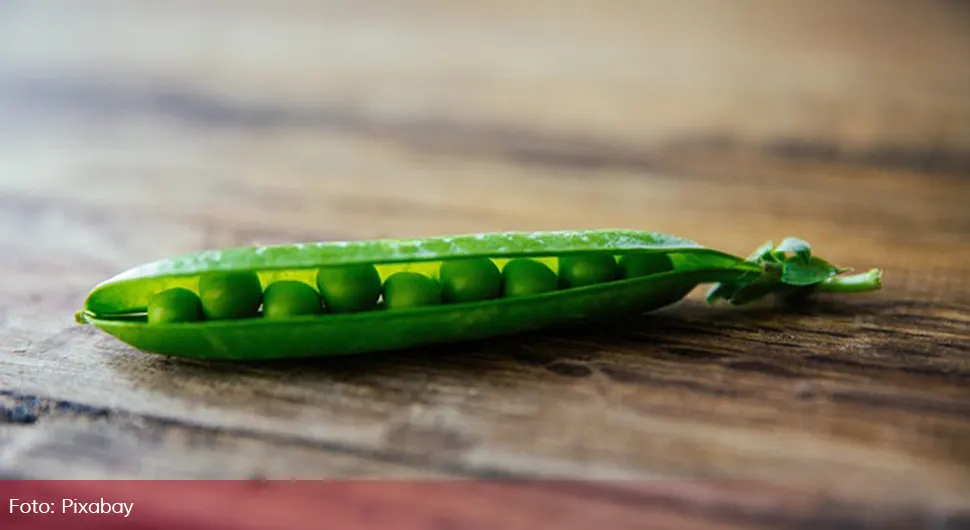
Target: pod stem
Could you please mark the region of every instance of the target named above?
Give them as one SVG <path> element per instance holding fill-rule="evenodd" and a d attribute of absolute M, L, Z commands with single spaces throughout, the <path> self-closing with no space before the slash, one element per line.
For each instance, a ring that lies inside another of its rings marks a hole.
<path fill-rule="evenodd" d="M 819 292 L 840 293 L 860 293 L 878 290 L 882 287 L 881 269 L 872 269 L 867 272 L 853 275 L 843 276 L 834 276 L 827 279 L 820 283 L 817 288 Z"/>
<path fill-rule="evenodd" d="M 836 266 L 812 254 L 810 245 L 805 241 L 795 238 L 787 238 L 777 246 L 768 241 L 744 260 L 749 263 L 760 265 L 763 273 L 743 277 L 737 280 L 715 284 L 707 294 L 707 301 L 712 304 L 720 300 L 725 300 L 734 305 L 741 305 L 753 302 L 769 295 L 776 295 L 786 299 L 799 299 L 816 292 L 839 293 L 862 293 L 882 289 L 882 274 L 880 269 L 872 269 L 862 274 L 844 275 L 852 270 Z"/>

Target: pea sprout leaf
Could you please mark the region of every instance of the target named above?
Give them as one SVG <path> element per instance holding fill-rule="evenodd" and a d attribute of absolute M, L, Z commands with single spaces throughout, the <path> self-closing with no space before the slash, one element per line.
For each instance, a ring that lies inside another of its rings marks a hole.
<path fill-rule="evenodd" d="M 762 278 L 741 287 L 735 290 L 730 298 L 730 303 L 734 305 L 741 305 L 753 302 L 777 291 L 779 287 L 778 280 L 767 276 L 763 276 Z"/>
<path fill-rule="evenodd" d="M 791 252 L 804 263 L 809 264 L 812 258 L 810 245 L 806 241 L 793 237 L 787 237 L 775 250 L 782 253 Z"/>
<path fill-rule="evenodd" d="M 814 262 L 805 263 L 794 258 L 785 262 L 782 266 L 781 281 L 786 284 L 796 286 L 805 286 L 817 284 L 839 273 L 839 269 L 826 263 Z"/>
<path fill-rule="evenodd" d="M 771 240 L 763 244 L 746 258 L 746 261 L 753 262 L 761 262 L 766 259 L 775 257 L 771 255 L 774 248 L 774 244 Z"/>

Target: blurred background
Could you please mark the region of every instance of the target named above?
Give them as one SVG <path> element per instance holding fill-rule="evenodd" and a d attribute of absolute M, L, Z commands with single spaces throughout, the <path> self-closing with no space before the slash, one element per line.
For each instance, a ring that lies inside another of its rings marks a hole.
<path fill-rule="evenodd" d="M 970 165 L 970 6 L 955 1 L 575 1 L 232 1 L 92 0 L 88 2 L 9 0 L 0 5 L 0 193 L 60 200 L 132 228 L 123 244 L 141 258 L 194 248 L 284 240 L 413 235 L 484 230 L 622 227 L 668 231 L 740 252 L 791 232 L 837 247 L 863 237 L 886 243 L 888 224 L 871 220 L 885 215 L 895 237 L 925 240 L 930 223 L 952 215 L 967 197 L 921 187 L 922 174 L 966 174 Z"/>
<path fill-rule="evenodd" d="M 854 483 L 900 495 L 960 495 L 958 461 L 966 462 L 964 380 L 952 374 L 965 347 L 970 268 L 970 3 L 951 0 L 902 1 L 402 0 L 349 1 L 269 0 L 2 0 L 0 8 L 0 247 L 4 297 L 0 312 L 0 389 L 183 421 L 185 432 L 206 428 L 280 434 L 281 438 L 210 438 L 207 446 L 130 430 L 122 413 L 106 428 L 41 422 L 0 460 L 6 469 L 114 476 L 404 474 L 372 454 L 392 454 L 397 462 L 444 462 L 437 471 L 462 465 L 598 476 L 757 473 L 812 476 L 821 491 Z M 525 361 L 499 350 L 431 358 L 420 355 L 299 368 L 217 369 L 151 359 L 73 326 L 72 315 L 96 282 L 134 265 L 184 251 L 264 243 L 492 231 L 625 227 L 673 233 L 733 253 L 746 254 L 766 240 L 798 235 L 836 264 L 887 270 L 885 290 L 832 317 L 791 316 L 766 333 L 763 319 L 736 316 L 734 337 L 714 332 L 727 312 L 691 305 L 664 321 L 683 355 L 668 353 L 656 336 L 611 339 L 607 333 L 568 343 L 552 339 L 534 347 L 574 365 Z M 869 402 L 804 401 L 801 396 L 836 388 L 874 392 Z M 908 392 L 922 400 L 910 409 L 879 407 Z M 598 366 L 612 363 L 636 375 L 613 381 Z M 348 454 L 366 447 L 365 464 L 347 464 L 332 446 Z M 803 354 L 827 352 L 803 380 Z M 88 459 L 76 459 L 63 442 L 77 435 Z M 932 384 L 897 370 L 918 364 Z M 21 457 L 42 442 L 53 447 L 43 456 Z M 944 405 L 918 405 L 936 388 Z M 868 373 L 858 359 L 891 364 Z M 844 335 L 823 335 L 839 317 Z M 937 424 L 915 415 L 938 412 Z"/>

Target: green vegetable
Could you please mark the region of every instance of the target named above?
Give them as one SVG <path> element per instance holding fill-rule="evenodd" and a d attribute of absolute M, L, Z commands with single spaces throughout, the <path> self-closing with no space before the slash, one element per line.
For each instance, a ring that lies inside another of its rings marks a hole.
<path fill-rule="evenodd" d="M 503 296 L 508 297 L 526 296 L 555 291 L 558 287 L 558 279 L 555 273 L 545 264 L 530 258 L 517 258 L 508 262 L 502 269 Z"/>
<path fill-rule="evenodd" d="M 272 283 L 265 291 L 263 297 L 263 317 L 272 319 L 294 317 L 292 316 L 318 314 L 322 310 L 320 298 L 316 290 L 304 282 L 293 280 L 282 280 Z"/>
<path fill-rule="evenodd" d="M 362 311 L 374 307 L 381 293 L 381 279 L 374 265 L 366 263 L 338 266 L 324 267 L 319 270 L 317 277 L 317 285 L 328 310 L 335 313 L 342 313 Z"/>
<path fill-rule="evenodd" d="M 391 275 L 385 283 L 383 295 L 385 308 L 391 310 L 437 305 L 441 304 L 441 287 L 437 281 L 422 274 L 413 272 L 398 272 Z"/>
<path fill-rule="evenodd" d="M 625 254 L 619 259 L 618 264 L 620 278 L 633 278 L 673 270 L 674 266 L 669 256 L 665 254 L 655 253 Z"/>
<path fill-rule="evenodd" d="M 130 269 L 95 286 L 74 318 L 80 323 L 91 324 L 141 351 L 201 359 L 257 360 L 354 354 L 492 337 L 648 312 L 678 302 L 700 284 L 713 284 L 707 300 L 744 304 L 774 294 L 796 301 L 815 292 L 858 293 L 881 288 L 881 273 L 877 268 L 855 276 L 813 255 L 807 243 L 791 238 L 778 247 L 767 244 L 745 259 L 672 235 L 625 230 L 584 231 L 474 234 L 411 239 L 313 243 L 206 251 L 165 259 Z M 329 311 L 311 311 L 317 307 L 312 287 L 315 282 Z M 492 296 L 496 278 L 492 267 L 500 271 L 501 296 Z M 451 290 L 447 302 L 435 276 L 440 275 Z M 384 310 L 372 311 L 382 292 Z"/>
<path fill-rule="evenodd" d="M 184 288 L 175 288 L 163 291 L 153 296 L 147 307 L 147 321 L 151 324 L 162 324 L 184 322 L 194 322 L 202 319 L 202 307 L 199 297 L 191 290 Z"/>
<path fill-rule="evenodd" d="M 247 271 L 233 271 L 204 274 L 199 280 L 199 292 L 203 313 L 206 319 L 238 319 L 256 316 L 261 303 L 262 290 L 259 278 L 255 272 Z"/>
<path fill-rule="evenodd" d="M 559 257 L 559 269 L 560 283 L 563 288 L 576 288 L 611 281 L 617 278 L 619 272 L 615 258 L 612 254 L 601 252 L 601 253 Z"/>
<path fill-rule="evenodd" d="M 440 279 L 442 290 L 442 295 L 446 303 L 456 303 L 480 301 L 498 297 L 501 291 L 501 275 L 498 268 L 494 262 L 487 258 L 475 258 L 471 259 L 453 260 L 444 262 L 440 269 Z"/>

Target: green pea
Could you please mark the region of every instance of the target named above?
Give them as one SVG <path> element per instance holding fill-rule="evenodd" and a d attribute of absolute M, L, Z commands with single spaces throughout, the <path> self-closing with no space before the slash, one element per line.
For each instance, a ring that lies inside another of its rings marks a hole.
<path fill-rule="evenodd" d="M 615 280 L 618 274 L 618 270 L 615 258 L 611 254 L 601 253 L 594 254 L 581 254 L 566 256 L 559 258 L 559 276 L 562 287 L 567 288 L 581 287 Z"/>
<path fill-rule="evenodd" d="M 152 297 L 147 307 L 147 320 L 149 324 L 160 324 L 198 321 L 202 319 L 202 309 L 199 297 L 193 291 L 183 288 L 174 288 L 158 293 Z"/>
<path fill-rule="evenodd" d="M 370 264 L 356 264 L 352 265 L 323 267 L 319 270 L 317 278 L 317 285 L 328 311 L 336 313 L 342 313 L 362 311 L 374 308 L 381 293 L 381 280 L 375 266 Z"/>
<path fill-rule="evenodd" d="M 262 298 L 262 288 L 258 275 L 254 272 L 220 272 L 205 274 L 199 279 L 199 294 L 201 301 L 203 313 L 207 319 L 231 319 L 252 317 L 257 314 Z"/>
<path fill-rule="evenodd" d="M 621 278 L 632 278 L 674 270 L 674 266 L 671 259 L 668 255 L 660 253 L 639 253 L 635 254 L 627 254 L 620 257 L 618 264 Z"/>
<path fill-rule="evenodd" d="M 538 261 L 527 258 L 517 258 L 510 261 L 502 269 L 503 296 L 508 297 L 533 295 L 557 290 L 558 285 L 558 279 L 555 273 L 546 265 Z"/>
<path fill-rule="evenodd" d="M 322 311 L 321 301 L 317 291 L 305 283 L 293 280 L 285 280 L 272 283 L 265 291 L 263 295 L 263 317 L 272 319 L 303 315 L 317 314 Z"/>
<path fill-rule="evenodd" d="M 439 283 L 434 279 L 422 274 L 413 272 L 397 272 L 388 277 L 384 284 L 383 293 L 385 307 L 392 310 L 441 304 L 441 288 Z"/>
<path fill-rule="evenodd" d="M 501 275 L 498 268 L 492 260 L 485 258 L 446 260 L 440 268 L 440 278 L 443 298 L 446 303 L 474 302 L 498 297 L 501 290 Z"/>

